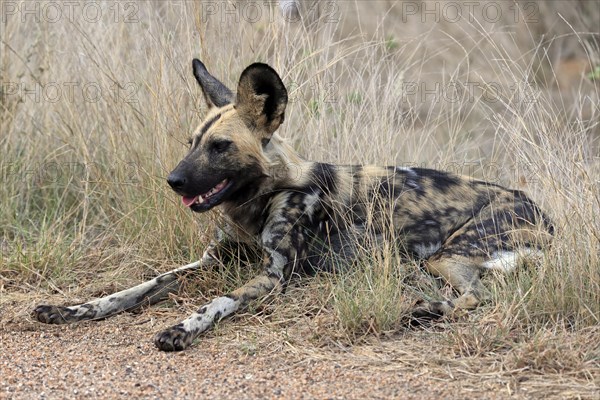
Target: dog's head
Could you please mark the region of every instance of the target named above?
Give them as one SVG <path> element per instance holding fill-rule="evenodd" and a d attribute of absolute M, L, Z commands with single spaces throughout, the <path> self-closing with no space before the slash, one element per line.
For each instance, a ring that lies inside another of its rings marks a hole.
<path fill-rule="evenodd" d="M 252 64 L 243 71 L 240 77 L 236 95 L 217 79 L 211 75 L 201 61 L 194 59 L 192 64 L 194 75 L 201 87 L 205 98 L 209 106 L 209 112 L 205 119 L 194 132 L 188 153 L 167 178 L 169 185 L 182 197 L 184 205 L 197 212 L 206 211 L 222 203 L 235 199 L 244 200 L 256 190 L 255 186 L 264 178 L 268 176 L 268 161 L 265 157 L 264 149 L 268 144 L 273 134 L 283 121 L 288 98 L 286 88 L 277 73 L 269 65 L 258 63 Z"/>

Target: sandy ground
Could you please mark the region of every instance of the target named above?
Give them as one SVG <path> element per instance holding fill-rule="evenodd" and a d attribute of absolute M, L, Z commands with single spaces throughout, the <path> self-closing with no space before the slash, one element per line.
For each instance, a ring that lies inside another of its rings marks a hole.
<path fill-rule="evenodd" d="M 480 359 L 453 358 L 437 353 L 443 347 L 444 333 L 418 330 L 396 337 L 373 340 L 366 344 L 349 347 L 338 344 L 312 343 L 297 332 L 277 329 L 247 315 L 220 324 L 215 330 L 198 340 L 192 348 L 178 353 L 159 352 L 152 343 L 153 334 L 177 320 L 172 310 L 152 309 L 139 314 L 124 314 L 102 321 L 91 321 L 65 326 L 43 325 L 25 317 L 22 322 L 9 321 L 0 328 L 0 399 L 73 399 L 94 398 L 193 399 L 216 398 L 249 399 L 263 398 L 284 399 L 400 399 L 591 398 L 600 398 L 599 387 L 589 380 L 562 380 L 550 376 L 540 379 L 520 378 L 520 371 L 506 371 L 491 360 L 484 369 Z"/>
<path fill-rule="evenodd" d="M 26 331 L 17 326 L 7 326 L 0 336 L 2 344 L 0 396 L 4 398 L 58 399 L 67 398 L 172 398 L 185 399 L 208 398 L 308 398 L 332 399 L 353 398 L 427 398 L 452 397 L 460 391 L 460 385 L 445 385 L 440 382 L 431 382 L 416 370 L 407 368 L 406 372 L 367 368 L 345 368 L 334 360 L 321 360 L 282 349 L 265 350 L 253 355 L 223 343 L 236 338 L 229 336 L 200 340 L 194 348 L 181 353 L 165 353 L 156 350 L 150 340 L 153 329 L 151 320 L 140 318 L 121 318 L 90 324 L 80 324 L 74 327 L 33 327 Z"/>
<path fill-rule="evenodd" d="M 283 352 L 254 356 L 243 355 L 238 352 L 220 348 L 217 340 L 208 340 L 185 352 L 173 354 L 162 353 L 153 348 L 142 327 L 149 324 L 117 326 L 108 322 L 95 327 L 88 326 L 71 329 L 44 329 L 37 331 L 8 330 L 2 334 L 3 353 L 1 359 L 2 376 L 1 393 L 8 398 L 115 398 L 124 397 L 165 398 L 205 398 L 209 397 L 248 398 L 361 398 L 368 396 L 383 398 L 408 394 L 418 397 L 430 393 L 429 389 L 414 381 L 416 376 L 404 376 L 393 373 L 382 374 L 376 378 L 367 370 L 345 370 L 334 362 L 308 360 Z"/>

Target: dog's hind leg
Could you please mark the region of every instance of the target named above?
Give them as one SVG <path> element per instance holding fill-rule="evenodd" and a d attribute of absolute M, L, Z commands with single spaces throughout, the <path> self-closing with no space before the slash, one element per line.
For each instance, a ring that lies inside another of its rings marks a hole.
<path fill-rule="evenodd" d="M 454 313 L 459 310 L 469 310 L 474 309 L 483 301 L 489 297 L 486 289 L 480 279 L 482 268 L 471 259 L 467 257 L 455 256 L 440 256 L 426 261 L 426 268 L 431 274 L 442 278 L 454 288 L 458 292 L 459 296 L 455 299 L 451 301 L 450 300 L 421 303 L 413 312 L 414 318 L 430 318 Z"/>
<path fill-rule="evenodd" d="M 417 318 L 433 317 L 453 313 L 459 310 L 472 310 L 489 297 L 489 293 L 480 280 L 481 274 L 490 269 L 509 271 L 513 269 L 525 259 L 541 254 L 538 248 L 548 243 L 552 228 L 532 202 L 523 196 L 515 197 L 501 202 L 492 203 L 482 209 L 471 219 L 449 237 L 438 251 L 425 261 L 426 269 L 435 276 L 441 277 L 457 291 L 459 295 L 455 300 L 424 303 L 419 305 L 413 315 Z"/>

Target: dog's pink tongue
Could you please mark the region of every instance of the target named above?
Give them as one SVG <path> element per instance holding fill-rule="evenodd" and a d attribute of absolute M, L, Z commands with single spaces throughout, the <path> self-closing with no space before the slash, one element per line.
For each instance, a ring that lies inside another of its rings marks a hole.
<path fill-rule="evenodd" d="M 194 204 L 198 196 L 192 197 L 187 197 L 185 196 L 181 198 L 183 203 L 186 207 L 190 207 L 193 203 Z"/>

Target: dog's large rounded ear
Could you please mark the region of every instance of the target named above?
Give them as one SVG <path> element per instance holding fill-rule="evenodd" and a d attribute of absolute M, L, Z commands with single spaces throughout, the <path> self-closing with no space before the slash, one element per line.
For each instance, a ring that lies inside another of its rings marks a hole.
<path fill-rule="evenodd" d="M 285 109 L 287 105 L 288 99 L 287 91 L 281 79 L 275 70 L 266 64 L 259 63 L 255 63 L 246 68 L 242 73 L 239 81 L 235 106 L 242 118 L 250 129 L 260 132 L 263 138 L 270 138 L 272 133 L 283 123 L 284 119 Z"/>
<path fill-rule="evenodd" d="M 204 64 L 199 59 L 193 59 L 192 63 L 193 71 L 195 77 L 202 89 L 204 96 L 209 107 L 222 107 L 233 102 L 234 96 L 230 89 L 209 73 Z"/>

